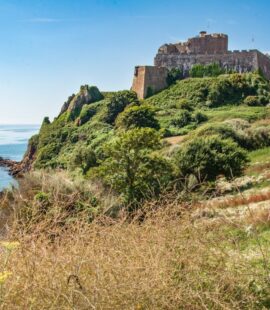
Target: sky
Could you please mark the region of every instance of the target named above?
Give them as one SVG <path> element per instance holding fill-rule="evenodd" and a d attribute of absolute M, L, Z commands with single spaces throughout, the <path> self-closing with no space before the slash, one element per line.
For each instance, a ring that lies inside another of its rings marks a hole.
<path fill-rule="evenodd" d="M 256 48 L 264 52 L 270 51 L 269 20 L 270 0 L 228 0 L 224 1 L 212 0 L 65 0 L 0 0 L 0 124 L 40 124 L 46 115 L 52 119 L 58 115 L 62 105 L 69 95 L 78 91 L 82 84 L 96 85 L 101 91 L 109 91 L 127 89 L 131 87 L 135 65 L 152 65 L 157 50 L 162 44 L 183 41 L 198 34 L 202 30 L 229 34 L 229 49 L 249 49 Z"/>

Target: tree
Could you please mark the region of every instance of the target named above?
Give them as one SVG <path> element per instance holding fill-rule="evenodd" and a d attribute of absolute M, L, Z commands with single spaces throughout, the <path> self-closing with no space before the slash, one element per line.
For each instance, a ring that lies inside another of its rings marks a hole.
<path fill-rule="evenodd" d="M 111 97 L 107 104 L 105 113 L 104 117 L 104 121 L 110 124 L 114 124 L 115 121 L 119 113 L 121 113 L 128 105 L 133 104 L 137 105 L 138 103 L 137 95 L 135 92 L 131 91 L 119 91 L 121 92 L 117 92 L 112 98 Z"/>
<path fill-rule="evenodd" d="M 175 155 L 175 161 L 182 177 L 186 177 L 190 175 L 194 175 L 198 181 L 214 181 L 218 175 L 223 175 L 228 178 L 230 178 L 241 175 L 244 168 L 248 161 L 246 152 L 230 139 L 222 139 L 218 136 L 211 136 L 207 137 L 198 137 L 184 145 L 182 147 Z"/>
<path fill-rule="evenodd" d="M 157 195 L 164 186 L 168 185 L 172 175 L 172 165 L 164 158 L 153 152 L 161 148 L 161 144 L 159 135 L 155 130 L 148 128 L 136 128 L 123 133 L 112 142 L 106 145 L 104 150 L 107 158 L 96 170 L 97 175 L 102 178 L 105 183 L 109 185 L 123 196 L 125 202 L 129 204 L 136 205 L 145 198 L 153 195 Z"/>
<path fill-rule="evenodd" d="M 121 127 L 125 129 L 130 129 L 138 127 L 138 128 L 147 127 L 151 128 L 158 129 L 160 128 L 159 124 L 156 118 L 155 117 L 155 113 L 154 111 L 151 107 L 144 105 L 140 106 L 135 106 L 127 107 L 118 117 L 116 123 L 118 127 Z"/>
<path fill-rule="evenodd" d="M 71 156 L 70 168 L 77 168 L 77 167 L 82 169 L 83 174 L 86 174 L 87 172 L 90 168 L 95 166 L 97 162 L 96 156 L 94 151 L 89 147 L 79 146 L 74 152 L 72 158 Z"/>

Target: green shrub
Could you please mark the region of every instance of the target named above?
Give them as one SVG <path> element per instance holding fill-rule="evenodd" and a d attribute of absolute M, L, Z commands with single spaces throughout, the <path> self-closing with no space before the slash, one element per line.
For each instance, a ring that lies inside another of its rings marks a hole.
<path fill-rule="evenodd" d="M 198 111 L 194 113 L 193 117 L 192 117 L 194 121 L 198 124 L 202 123 L 208 120 L 208 117 L 203 113 L 199 111 Z"/>
<path fill-rule="evenodd" d="M 116 191 L 122 195 L 125 202 L 129 204 L 136 205 L 144 199 L 154 195 L 158 195 L 162 188 L 168 185 L 172 175 L 172 166 L 166 159 L 153 152 L 161 148 L 161 143 L 159 135 L 155 130 L 148 128 L 136 128 L 123 133 L 110 143 L 106 145 L 104 150 L 107 157 L 95 171 L 94 175 L 101 177 L 104 182 L 112 187 Z"/>
<path fill-rule="evenodd" d="M 167 83 L 169 86 L 173 84 L 178 80 L 180 80 L 184 78 L 183 71 L 181 69 L 177 68 L 173 68 L 173 69 L 169 71 L 167 78 Z"/>
<path fill-rule="evenodd" d="M 90 120 L 96 113 L 96 107 L 94 107 L 91 105 L 85 105 L 83 106 L 78 119 L 77 122 L 78 125 L 80 126 L 84 124 Z"/>
<path fill-rule="evenodd" d="M 194 108 L 192 104 L 189 100 L 185 99 L 180 99 L 177 103 L 176 107 L 180 109 L 186 110 L 190 112 L 194 110 Z"/>
<path fill-rule="evenodd" d="M 72 169 L 77 168 L 81 168 L 84 175 L 85 174 L 86 174 L 89 169 L 97 165 L 97 160 L 95 152 L 88 146 L 80 146 L 75 149 L 73 155 L 72 153 L 71 159 L 69 163 L 69 167 Z"/>
<path fill-rule="evenodd" d="M 204 77 L 215 77 L 220 75 L 226 73 L 226 70 L 216 63 L 214 63 L 207 65 L 197 64 L 193 65 L 189 73 L 190 76 L 193 77 L 201 78 Z"/>
<path fill-rule="evenodd" d="M 69 165 L 70 169 L 79 168 L 81 168 L 83 174 L 86 174 L 89 169 L 96 166 L 97 164 L 97 160 L 95 152 L 93 151 L 91 147 L 84 145 L 79 145 L 74 151 L 71 157 Z"/>
<path fill-rule="evenodd" d="M 133 104 L 137 105 L 138 101 L 136 93 L 132 91 L 121 91 L 112 96 L 107 103 L 104 117 L 104 121 L 110 124 L 114 124 L 115 121 L 119 113 L 121 113 L 128 105 Z"/>
<path fill-rule="evenodd" d="M 191 113 L 185 110 L 181 110 L 183 111 L 178 112 L 176 116 L 171 120 L 171 125 L 172 125 L 179 128 L 185 127 L 187 125 L 192 121 L 192 117 Z"/>
<path fill-rule="evenodd" d="M 230 139 L 222 139 L 218 136 L 211 136 L 205 137 L 196 138 L 182 146 L 182 148 L 175 154 L 175 161 L 182 177 L 186 177 L 193 174 L 199 182 L 204 181 L 214 181 L 218 175 L 223 175 L 228 178 L 230 178 L 241 175 L 242 172 L 245 166 L 248 161 L 246 152 Z"/>
<path fill-rule="evenodd" d="M 116 122 L 116 125 L 125 129 L 130 129 L 138 127 L 138 128 L 147 127 L 151 128 L 158 129 L 160 128 L 159 124 L 156 118 L 155 119 L 155 114 L 154 110 L 151 107 L 144 105 L 140 106 L 134 106 L 128 107 L 120 114 L 119 115 Z"/>
<path fill-rule="evenodd" d="M 260 106 L 262 105 L 260 101 L 258 96 L 247 96 L 244 100 L 244 104 L 245 104 L 249 106 Z"/>

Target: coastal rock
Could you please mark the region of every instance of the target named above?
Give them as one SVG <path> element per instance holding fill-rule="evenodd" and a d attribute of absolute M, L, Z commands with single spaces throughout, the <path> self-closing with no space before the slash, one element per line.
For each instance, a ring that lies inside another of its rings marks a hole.
<path fill-rule="evenodd" d="M 68 98 L 68 99 L 64 104 L 61 110 L 60 115 L 66 112 L 67 111 L 69 111 L 71 115 L 75 118 L 80 112 L 82 108 L 85 104 L 89 104 L 103 99 L 103 95 L 102 95 L 97 87 L 93 86 L 83 85 L 85 86 L 81 86 L 79 93 L 75 95 L 74 94 Z"/>

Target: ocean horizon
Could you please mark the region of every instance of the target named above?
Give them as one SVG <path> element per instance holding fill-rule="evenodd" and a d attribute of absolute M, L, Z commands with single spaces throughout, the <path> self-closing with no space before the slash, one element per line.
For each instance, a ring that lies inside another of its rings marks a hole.
<path fill-rule="evenodd" d="M 21 161 L 26 151 L 29 138 L 38 132 L 40 125 L 32 124 L 34 125 L 26 124 L 28 125 L 18 124 L 0 124 L 0 157 L 17 161 Z M 0 167 L 0 191 L 12 185 L 16 184 L 13 178 L 10 176 L 5 168 Z"/>

